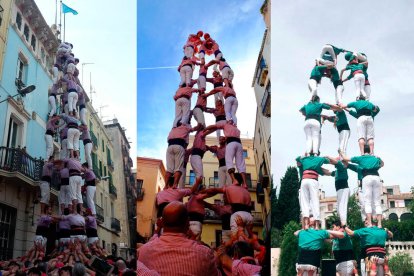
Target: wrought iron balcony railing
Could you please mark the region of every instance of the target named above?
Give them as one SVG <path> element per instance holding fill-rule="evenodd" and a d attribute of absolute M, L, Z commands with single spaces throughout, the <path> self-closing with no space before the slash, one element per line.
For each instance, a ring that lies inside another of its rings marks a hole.
<path fill-rule="evenodd" d="M 118 232 L 121 231 L 120 222 L 119 220 L 113 217 L 111 217 L 111 229 Z"/>
<path fill-rule="evenodd" d="M 0 147 L 0 170 L 4 170 L 10 172 L 18 172 L 26 176 L 35 181 L 40 180 L 44 161 L 41 159 L 34 158 L 28 154 L 23 150 L 19 148 L 14 148 Z"/>

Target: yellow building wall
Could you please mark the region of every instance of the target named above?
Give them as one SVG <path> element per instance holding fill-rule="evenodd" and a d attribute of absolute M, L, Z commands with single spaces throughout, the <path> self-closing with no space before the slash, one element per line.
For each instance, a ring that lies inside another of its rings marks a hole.
<path fill-rule="evenodd" d="M 9 0 L 1 0 L 0 3 L 1 7 L 4 9 L 2 13 L 2 20 L 0 28 L 0 79 L 2 75 L 2 74 L 4 58 L 6 43 L 7 39 L 8 29 L 10 22 L 10 18 L 12 9 L 11 9 L 13 1 Z"/>
<path fill-rule="evenodd" d="M 256 218 L 255 225 L 259 224 L 262 226 L 254 226 L 253 231 L 258 232 L 259 238 L 263 239 L 262 230 L 263 217 L 261 204 L 257 203 L 256 188 L 257 179 L 256 178 L 257 174 L 253 148 L 253 140 L 251 139 L 241 138 L 243 149 L 247 151 L 247 156 L 245 159 L 246 169 L 246 173 L 251 175 L 251 180 L 252 188 L 249 188 L 251 199 L 254 204 L 254 210 L 252 210 L 252 215 Z M 210 185 L 210 178 L 213 183 L 214 171 L 218 171 L 219 164 L 215 155 L 210 152 L 206 152 L 203 158 L 204 186 L 205 184 L 207 189 Z M 216 230 L 221 230 L 221 223 L 211 223 L 208 221 L 203 223 L 202 241 L 211 246 L 215 246 L 216 236 Z M 210 146 L 219 145 L 216 136 L 208 136 L 206 139 L 206 144 Z M 185 187 L 190 187 L 188 183 L 191 169 L 192 171 L 190 161 L 187 166 Z M 206 199 L 207 202 L 212 203 L 219 200 L 223 200 L 220 194 L 213 197 Z M 189 146 L 193 144 L 194 136 L 190 136 Z M 184 198 L 184 202 L 188 202 L 188 198 Z"/>
<path fill-rule="evenodd" d="M 155 204 L 156 194 L 164 188 L 165 184 L 164 176 L 165 174 L 165 168 L 163 163 L 161 160 L 148 158 L 138 157 L 137 160 L 137 181 L 143 181 L 143 188 L 144 194 L 143 199 L 137 201 L 137 230 L 138 234 L 145 238 L 150 238 L 153 233 L 153 226 L 156 221 L 156 214 L 157 210 Z"/>

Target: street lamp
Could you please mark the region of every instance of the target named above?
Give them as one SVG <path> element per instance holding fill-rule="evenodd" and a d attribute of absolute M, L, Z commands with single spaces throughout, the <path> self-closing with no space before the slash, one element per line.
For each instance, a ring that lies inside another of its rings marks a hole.
<path fill-rule="evenodd" d="M 16 83 L 18 93 L 10 97 L 13 98 L 20 95 L 20 96 L 24 96 L 29 93 L 33 92 L 36 88 L 36 86 L 34 85 L 24 86 L 24 84 L 20 79 L 16 79 L 15 81 L 15 85 Z M 2 103 L 8 100 L 9 97 L 8 96 L 7 98 L 1 101 L 0 102 L 1 103 Z"/>
<path fill-rule="evenodd" d="M 82 86 L 84 84 L 83 81 L 84 69 L 84 65 L 91 65 L 95 63 L 82 63 L 82 80 L 81 78 Z"/>

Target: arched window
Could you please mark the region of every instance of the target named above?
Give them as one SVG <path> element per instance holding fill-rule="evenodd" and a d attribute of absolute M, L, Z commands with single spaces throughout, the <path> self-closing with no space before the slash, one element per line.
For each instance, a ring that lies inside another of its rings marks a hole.
<path fill-rule="evenodd" d="M 407 220 L 411 220 L 413 218 L 413 214 L 411 213 L 405 213 L 401 215 L 400 220 L 402 221 Z"/>
<path fill-rule="evenodd" d="M 398 221 L 398 215 L 394 213 L 391 213 L 389 216 L 389 220 Z"/>

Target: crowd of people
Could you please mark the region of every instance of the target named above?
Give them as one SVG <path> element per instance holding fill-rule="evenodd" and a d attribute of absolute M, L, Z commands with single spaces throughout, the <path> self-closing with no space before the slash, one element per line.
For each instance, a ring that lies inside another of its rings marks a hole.
<path fill-rule="evenodd" d="M 393 236 L 389 230 L 382 228 L 382 210 L 380 197 L 382 193 L 382 182 L 378 172 L 385 164 L 378 156 L 374 155 L 374 118 L 381 109 L 370 101 L 371 90 L 367 72 L 368 66 L 368 60 L 366 55 L 362 53 L 349 51 L 330 45 L 324 45 L 321 55 L 315 62 L 308 85 L 311 93 L 311 100 L 299 110 L 305 117 L 306 151 L 304 156 L 299 156 L 296 160 L 300 172 L 301 182 L 299 193 L 299 198 L 302 220 L 302 229 L 295 233 L 299 239 L 299 253 L 297 265 L 297 275 L 316 275 L 320 266 L 321 256 L 321 249 L 325 239 L 333 239 L 333 251 L 336 262 L 337 275 L 358 275 L 356 262 L 350 237 L 354 236 L 360 239 L 361 246 L 360 259 L 360 267 L 362 275 L 383 275 L 389 273 L 385 248 L 386 239 Z M 337 211 L 339 219 L 333 226 L 333 230 L 321 230 L 318 175 L 334 177 L 334 182 L 337 193 Z M 348 168 L 358 174 L 358 197 L 361 207 L 361 217 L 365 224 L 364 228 L 352 230 L 347 226 L 348 201 L 350 194 L 348 183 Z M 337 156 L 320 156 L 320 147 L 322 134 L 321 127 L 324 122 L 332 122 L 338 131 L 339 140 Z M 347 152 L 347 147 L 350 134 L 350 129 L 347 119 L 346 112 L 357 119 L 357 134 L 360 156 L 348 157 Z M 318 87 L 321 83 L 322 78 L 329 78 L 335 87 L 336 104 L 321 103 L 318 94 Z M 344 105 L 343 100 L 344 82 L 354 78 L 357 100 Z M 336 68 L 338 57 L 341 53 L 345 53 L 345 59 L 348 63 L 344 69 L 339 73 Z M 334 111 L 334 116 L 322 115 L 322 109 Z M 323 164 L 330 164 L 335 167 L 335 171 L 331 171 Z M 350 70 L 349 76 L 343 79 L 343 75 L 346 70 Z"/>
<path fill-rule="evenodd" d="M 36 225 L 36 230 L 32 247 L 21 257 L 0 263 L 0 275 L 88 275 L 103 274 L 101 270 L 105 267 L 105 275 L 112 272 L 121 275 L 136 275 L 136 260 L 128 261 L 109 255 L 100 245 L 97 225 L 95 203 L 96 184 L 99 182 L 92 169 L 91 151 L 93 146 L 86 120 L 86 108 L 85 103 L 86 95 L 78 78 L 79 72 L 76 66 L 80 60 L 72 54 L 73 45 L 63 41 L 57 49 L 55 64 L 53 68 L 53 84 L 49 91 L 48 99 L 50 106 L 46 128 L 45 138 L 46 144 L 46 160 L 43 166 L 40 184 L 40 205 L 41 213 Z M 52 214 L 50 195 L 52 180 L 59 190 L 58 197 L 59 208 L 57 214 Z M 83 140 L 85 161 L 81 162 L 79 141 Z M 61 147 L 59 152 L 54 151 L 54 141 L 59 141 Z M 60 135 L 60 139 L 55 139 L 55 135 Z M 54 159 L 58 154 L 60 159 Z"/>
<path fill-rule="evenodd" d="M 252 231 L 253 219 L 251 212 L 251 199 L 246 180 L 246 167 L 243 156 L 243 149 L 237 124 L 236 114 L 238 103 L 233 83 L 234 73 L 224 57 L 216 41 L 207 33 L 200 31 L 195 34 L 190 34 L 184 46 L 184 56 L 178 68 L 181 80 L 174 96 L 175 106 L 175 117 L 172 128 L 168 136 L 168 147 L 166 153 L 166 187 L 156 195 L 156 203 L 158 220 L 154 236 L 138 249 L 138 275 L 260 275 L 267 251 L 264 245 Z M 206 208 L 214 211 L 222 219 L 222 241 L 214 249 L 204 243 L 201 237 Z M 207 189 L 203 184 L 203 157 L 206 151 L 214 152 L 219 164 L 218 172 L 219 186 Z M 185 188 L 186 171 L 188 160 L 195 174 L 195 181 L 191 188 Z M 217 137 L 217 145 L 206 145 L 206 136 L 216 131 Z M 204 113 L 212 113 L 215 117 L 216 124 L 206 126 Z M 223 196 L 220 204 L 211 204 L 204 200 L 218 194 Z M 214 95 L 215 104 L 213 108 L 207 106 L 207 97 Z M 191 110 L 192 93 L 198 93 L 194 108 Z M 200 66 L 197 80 L 192 78 L 195 66 Z M 193 144 L 189 147 L 189 134 L 195 132 Z M 208 70 L 213 65 L 212 77 L 207 78 Z M 207 82 L 215 87 L 207 93 Z M 214 54 L 214 58 L 206 63 L 206 57 Z M 197 125 L 191 126 L 191 117 L 195 119 Z M 188 201 L 183 205 L 183 197 L 188 197 Z M 198 88 L 193 88 L 196 83 Z"/>

